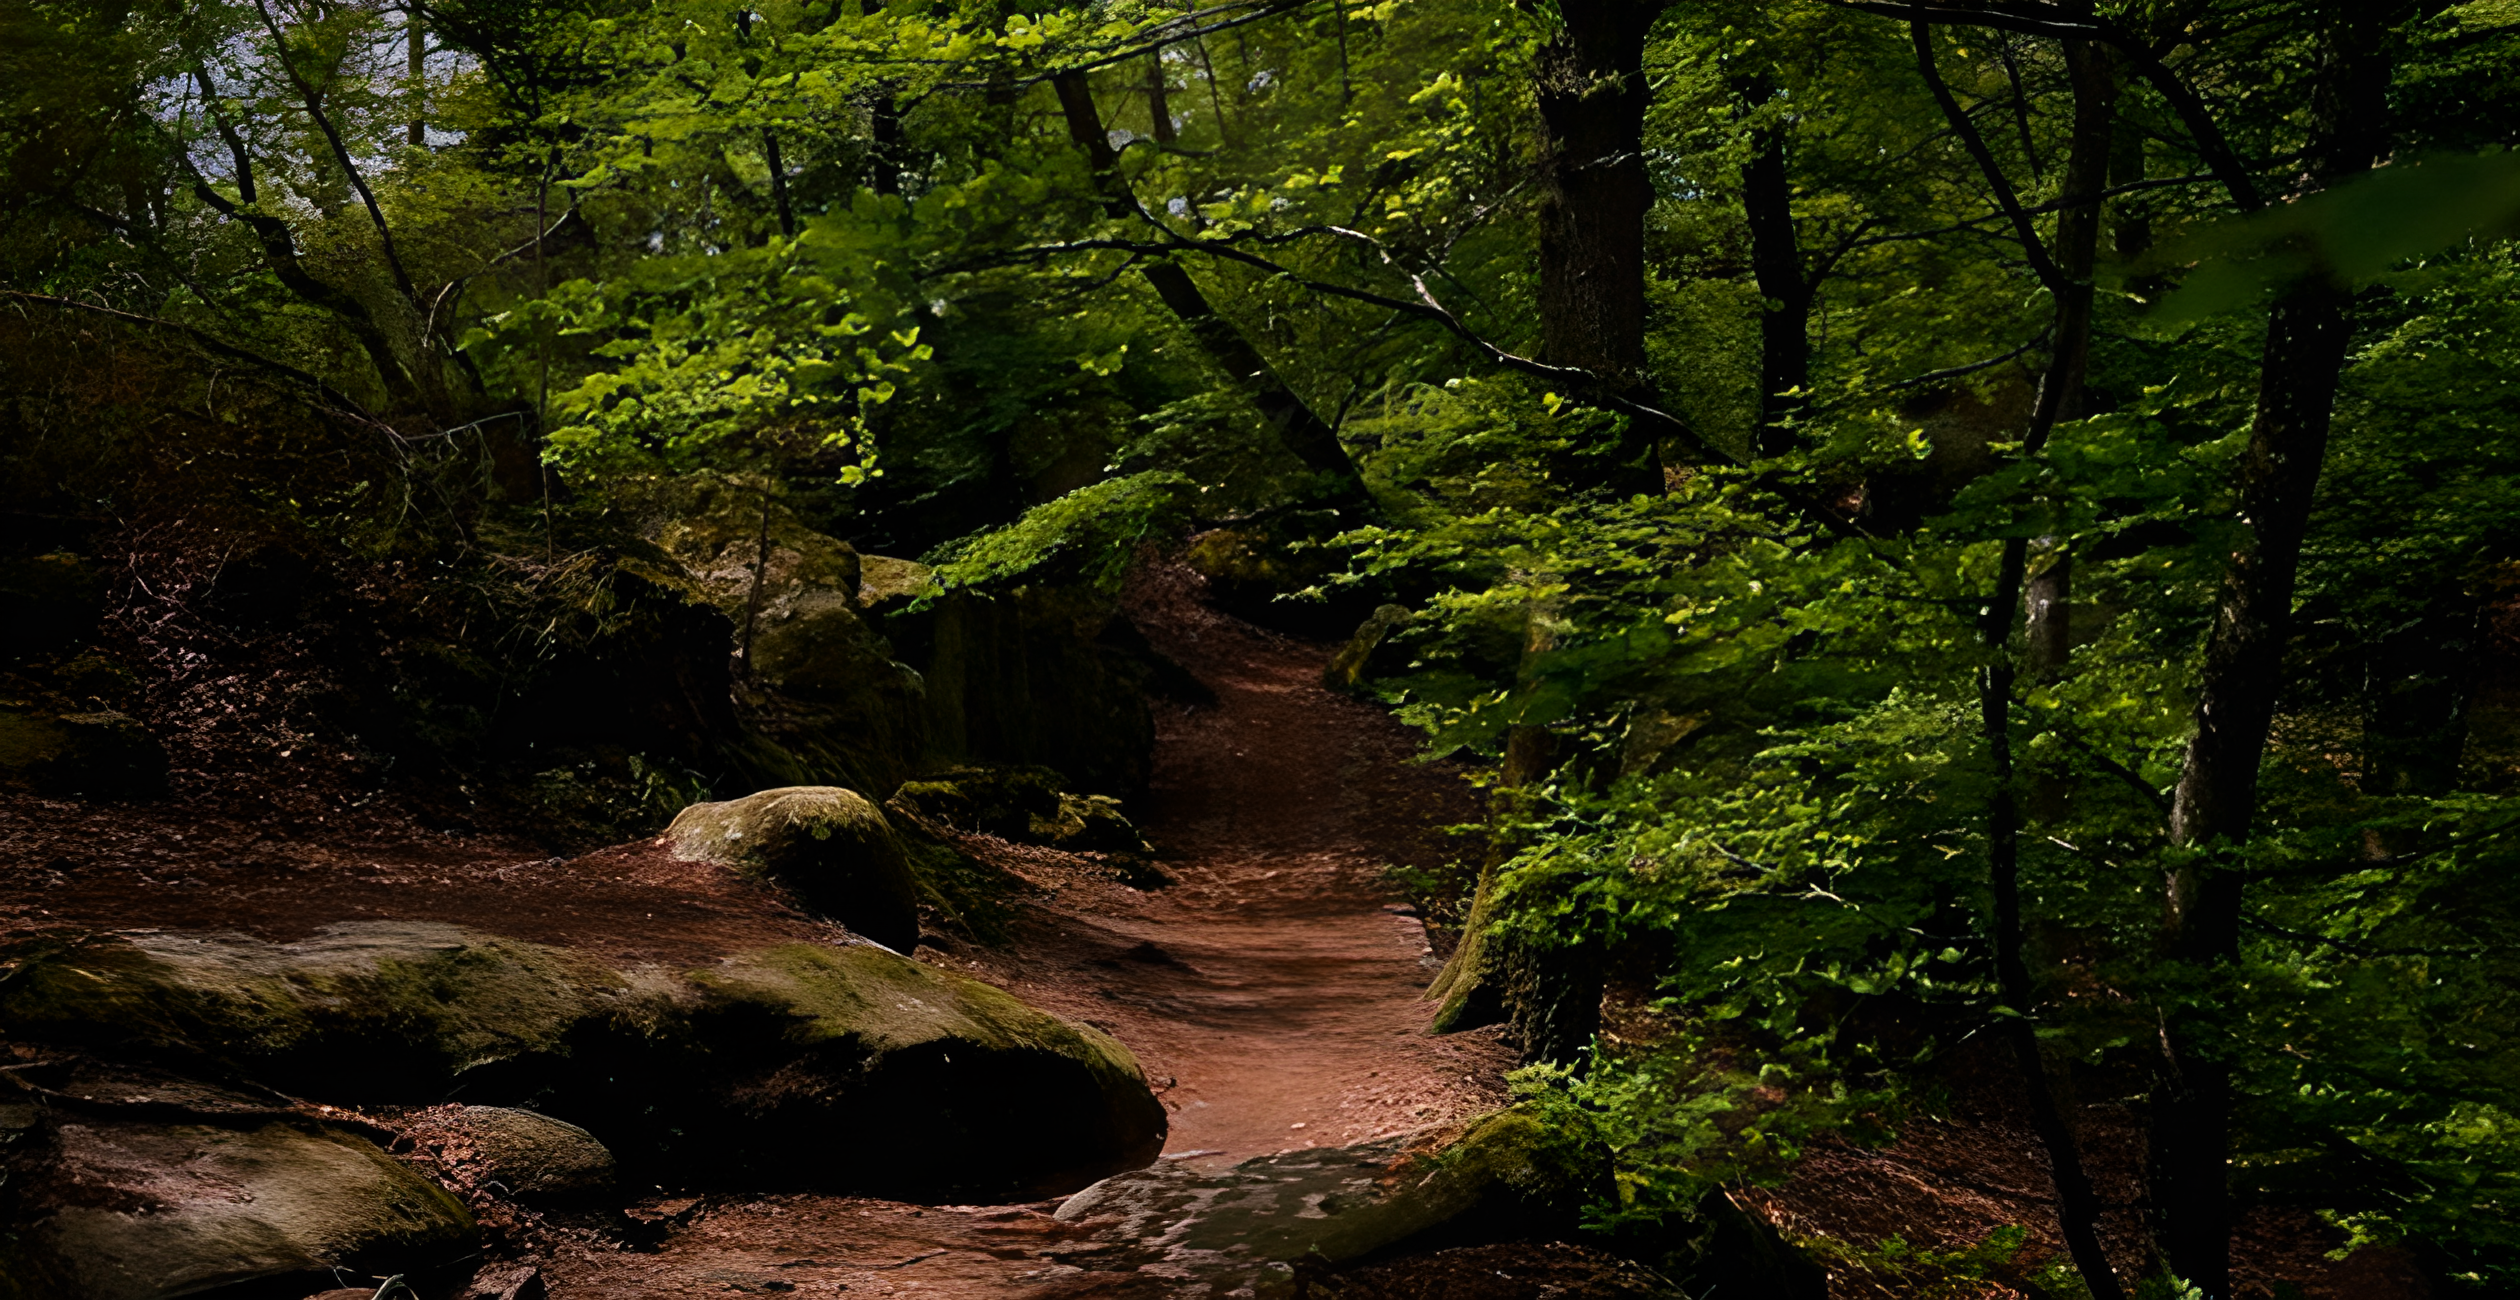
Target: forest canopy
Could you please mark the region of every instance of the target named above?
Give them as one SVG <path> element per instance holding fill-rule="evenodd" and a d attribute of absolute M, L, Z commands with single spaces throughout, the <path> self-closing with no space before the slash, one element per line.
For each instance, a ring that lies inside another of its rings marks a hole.
<path fill-rule="evenodd" d="M 1491 815 L 1457 869 L 1404 882 L 1464 939 L 1435 985 L 1444 1028 L 1512 1024 L 1533 1105 L 1619 1162 L 1595 1218 L 1606 1230 L 1683 1215 L 1724 1181 L 1780 1177 L 1815 1132 L 1872 1133 L 1930 1109 L 1936 1063 L 1983 1049 L 2016 1073 L 2055 1183 L 2053 1294 L 2233 1296 L 2233 1224 L 2250 1205 L 2314 1210 L 2353 1242 L 2405 1243 L 2445 1286 L 2498 1295 L 2520 1281 L 2520 680 L 2520 159 L 2520 7 L 2509 0 L 1238 0 L 1015 10 L 959 0 L 0 0 L 0 411 L 17 519 L 139 527 L 211 489 L 347 555 L 556 584 L 661 482 L 724 482 L 871 553 L 924 557 L 947 590 L 1117 583 L 1142 549 L 1220 527 L 1268 552 L 1273 616 L 1342 638 L 1374 612 L 1353 683 L 1482 771 Z M 2078 1097 L 2131 1106 L 2147 1128 L 2141 1276 L 2113 1270 L 2070 1114 Z"/>

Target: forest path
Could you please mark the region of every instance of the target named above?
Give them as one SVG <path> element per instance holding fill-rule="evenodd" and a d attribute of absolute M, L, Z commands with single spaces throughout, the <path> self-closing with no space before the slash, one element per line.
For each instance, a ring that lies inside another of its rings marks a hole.
<path fill-rule="evenodd" d="M 1512 1053 L 1493 1032 L 1431 1038 L 1424 1031 L 1433 1009 L 1421 994 L 1436 965 L 1423 926 L 1399 910 L 1385 864 L 1431 865 L 1465 852 L 1441 827 L 1473 818 L 1477 808 L 1456 772 L 1415 761 L 1420 738 L 1381 710 L 1331 692 L 1319 683 L 1327 653 L 1208 609 L 1188 572 L 1157 566 L 1132 585 L 1131 615 L 1153 644 L 1216 693 L 1213 707 L 1159 705 L 1155 773 L 1139 819 L 1177 883 L 1149 894 L 1072 878 L 1023 913 L 1012 945 L 922 955 L 988 980 L 1043 1008 L 1107 1030 L 1135 1051 L 1172 1117 L 1164 1158 L 1215 1168 L 1276 1151 L 1347 1143 L 1473 1115 L 1504 1104 Z M 806 1194 L 651 1201 L 678 1225 L 656 1253 L 560 1249 L 544 1267 L 559 1300 L 758 1291 L 940 1296 L 1120 1296 L 1163 1293 L 1159 1278 L 1094 1269 L 1107 1244 L 1047 1216 L 1052 1205 L 934 1207 Z"/>

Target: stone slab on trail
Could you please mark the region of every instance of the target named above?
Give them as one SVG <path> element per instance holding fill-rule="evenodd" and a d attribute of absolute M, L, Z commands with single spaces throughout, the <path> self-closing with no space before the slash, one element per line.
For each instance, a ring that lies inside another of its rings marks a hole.
<path fill-rule="evenodd" d="M 337 924 L 303 943 L 276 944 L 235 936 L 165 933 L 41 940 L 0 956 L 0 1034 L 22 1042 L 59 1044 L 201 1077 L 248 1078 L 296 1095 L 349 1105 L 434 1103 L 459 1086 L 468 1101 L 523 1105 L 588 1129 L 640 1179 L 699 1183 L 740 1177 L 753 1184 L 967 1198 L 1062 1193 L 1155 1156 L 1167 1125 L 1131 1053 L 1101 1032 L 1047 1015 L 990 986 L 868 944 L 789 943 L 732 952 L 705 966 L 616 968 L 582 953 L 434 923 L 374 922 Z"/>
<path fill-rule="evenodd" d="M 1539 1121 L 1510 1109 L 1462 1126 L 1334 1148 L 1315 1148 L 1257 1157 L 1216 1172 L 1177 1159 L 1113 1176 L 1069 1198 L 1053 1217 L 1091 1230 L 1116 1248 L 1098 1268 L 1120 1267 L 1179 1283 L 1181 1295 L 1293 1294 L 1298 1275 L 1388 1252 L 1571 1231 L 1588 1192 L 1608 1165 L 1552 1143 Z"/>

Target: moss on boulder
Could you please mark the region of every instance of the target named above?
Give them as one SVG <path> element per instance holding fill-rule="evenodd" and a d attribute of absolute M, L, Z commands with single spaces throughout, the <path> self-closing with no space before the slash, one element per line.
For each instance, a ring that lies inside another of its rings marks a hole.
<path fill-rule="evenodd" d="M 994 988 L 871 945 L 796 944 L 739 952 L 697 969 L 613 968 L 582 953 L 435 924 L 367 923 L 337 926 L 303 944 L 272 944 L 231 936 L 156 934 L 28 944 L 0 953 L 0 1035 L 211 1077 L 247 1079 L 297 1095 L 345 1104 L 433 1102 L 455 1088 L 484 1104 L 521 1106 L 583 1128 L 647 1181 L 724 1181 L 917 1196 L 1053 1195 L 1153 1158 L 1166 1132 L 1165 1114 L 1127 1050 L 1104 1035 L 1045 1014 Z"/>
<path fill-rule="evenodd" d="M 1508 1108 L 1454 1129 L 1423 1132 L 1345 1147 L 1289 1152 L 1247 1160 L 1223 1172 L 1205 1172 L 1169 1162 L 1113 1176 L 1067 1199 L 1055 1216 L 1069 1223 L 1096 1222 L 1149 1262 L 1210 1283 L 1216 1293 L 1288 1295 L 1295 1265 L 1334 1265 L 1389 1252 L 1574 1232 L 1583 1206 L 1608 1185 L 1607 1153 L 1572 1149 L 1529 1112 Z"/>
<path fill-rule="evenodd" d="M 134 718 L 112 711 L 55 714 L 19 707 L 0 706 L 0 773 L 24 780 L 46 793 L 104 798 L 153 796 L 164 791 L 169 761 L 163 748 Z"/>
<path fill-rule="evenodd" d="M 240 1125 L 143 1123 L 104 1114 L 62 1112 L 32 1107 L 0 1108 L 25 1111 L 8 1159 L 13 1232 L 0 1239 L 0 1296 L 12 1300 L 156 1300 L 242 1284 L 303 1282 L 298 1294 L 321 1287 L 337 1268 L 355 1273 L 412 1273 L 448 1263 L 470 1251 L 477 1230 L 462 1204 L 358 1135 L 325 1125 L 278 1119 Z"/>
<path fill-rule="evenodd" d="M 679 814 L 664 834 L 678 858 L 716 862 L 785 886 L 809 906 L 897 952 L 909 952 L 918 942 L 918 887 L 903 849 L 879 808 L 855 792 L 838 787 L 802 786 L 767 790 L 736 800 L 692 805 Z"/>
<path fill-rule="evenodd" d="M 513 1195 L 527 1200 L 568 1201 L 597 1198 L 616 1189 L 617 1164 L 610 1150 L 584 1128 L 527 1109 L 476 1105 L 464 1107 L 453 1125 L 469 1146 L 469 1161 L 483 1180 L 496 1182 Z"/>

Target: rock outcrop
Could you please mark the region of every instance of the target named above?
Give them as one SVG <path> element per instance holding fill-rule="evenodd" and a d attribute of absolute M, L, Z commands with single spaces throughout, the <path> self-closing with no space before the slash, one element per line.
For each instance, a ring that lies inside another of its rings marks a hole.
<path fill-rule="evenodd" d="M 918 885 L 902 847 L 880 809 L 855 792 L 837 787 L 788 787 L 767 790 L 736 800 L 691 805 L 678 815 L 664 834 L 677 858 L 715 862 L 788 888 L 804 903 L 861 935 L 903 954 L 915 948 L 918 937 Z"/>
<path fill-rule="evenodd" d="M 1107 796 L 1077 794 L 1064 789 L 1059 773 L 1040 767 L 957 767 L 902 785 L 893 797 L 921 815 L 966 830 L 1069 851 L 1151 855 L 1153 849 L 1121 811 L 1118 801 Z"/>
<path fill-rule="evenodd" d="M 148 933 L 21 946 L 0 957 L 0 1034 L 18 1042 L 64 1046 L 197 1078 L 239 1078 L 336 1104 L 430 1104 L 459 1087 L 469 1101 L 526 1107 L 582 1127 L 622 1160 L 625 1178 L 967 1198 L 1055 1195 L 1154 1158 L 1167 1125 L 1130 1052 L 1105 1035 L 1037 1011 L 998 989 L 873 946 L 796 943 L 736 952 L 696 968 L 616 967 L 576 950 L 522 942 L 437 923 L 339 924 L 302 943 L 274 944 L 231 936 Z"/>

